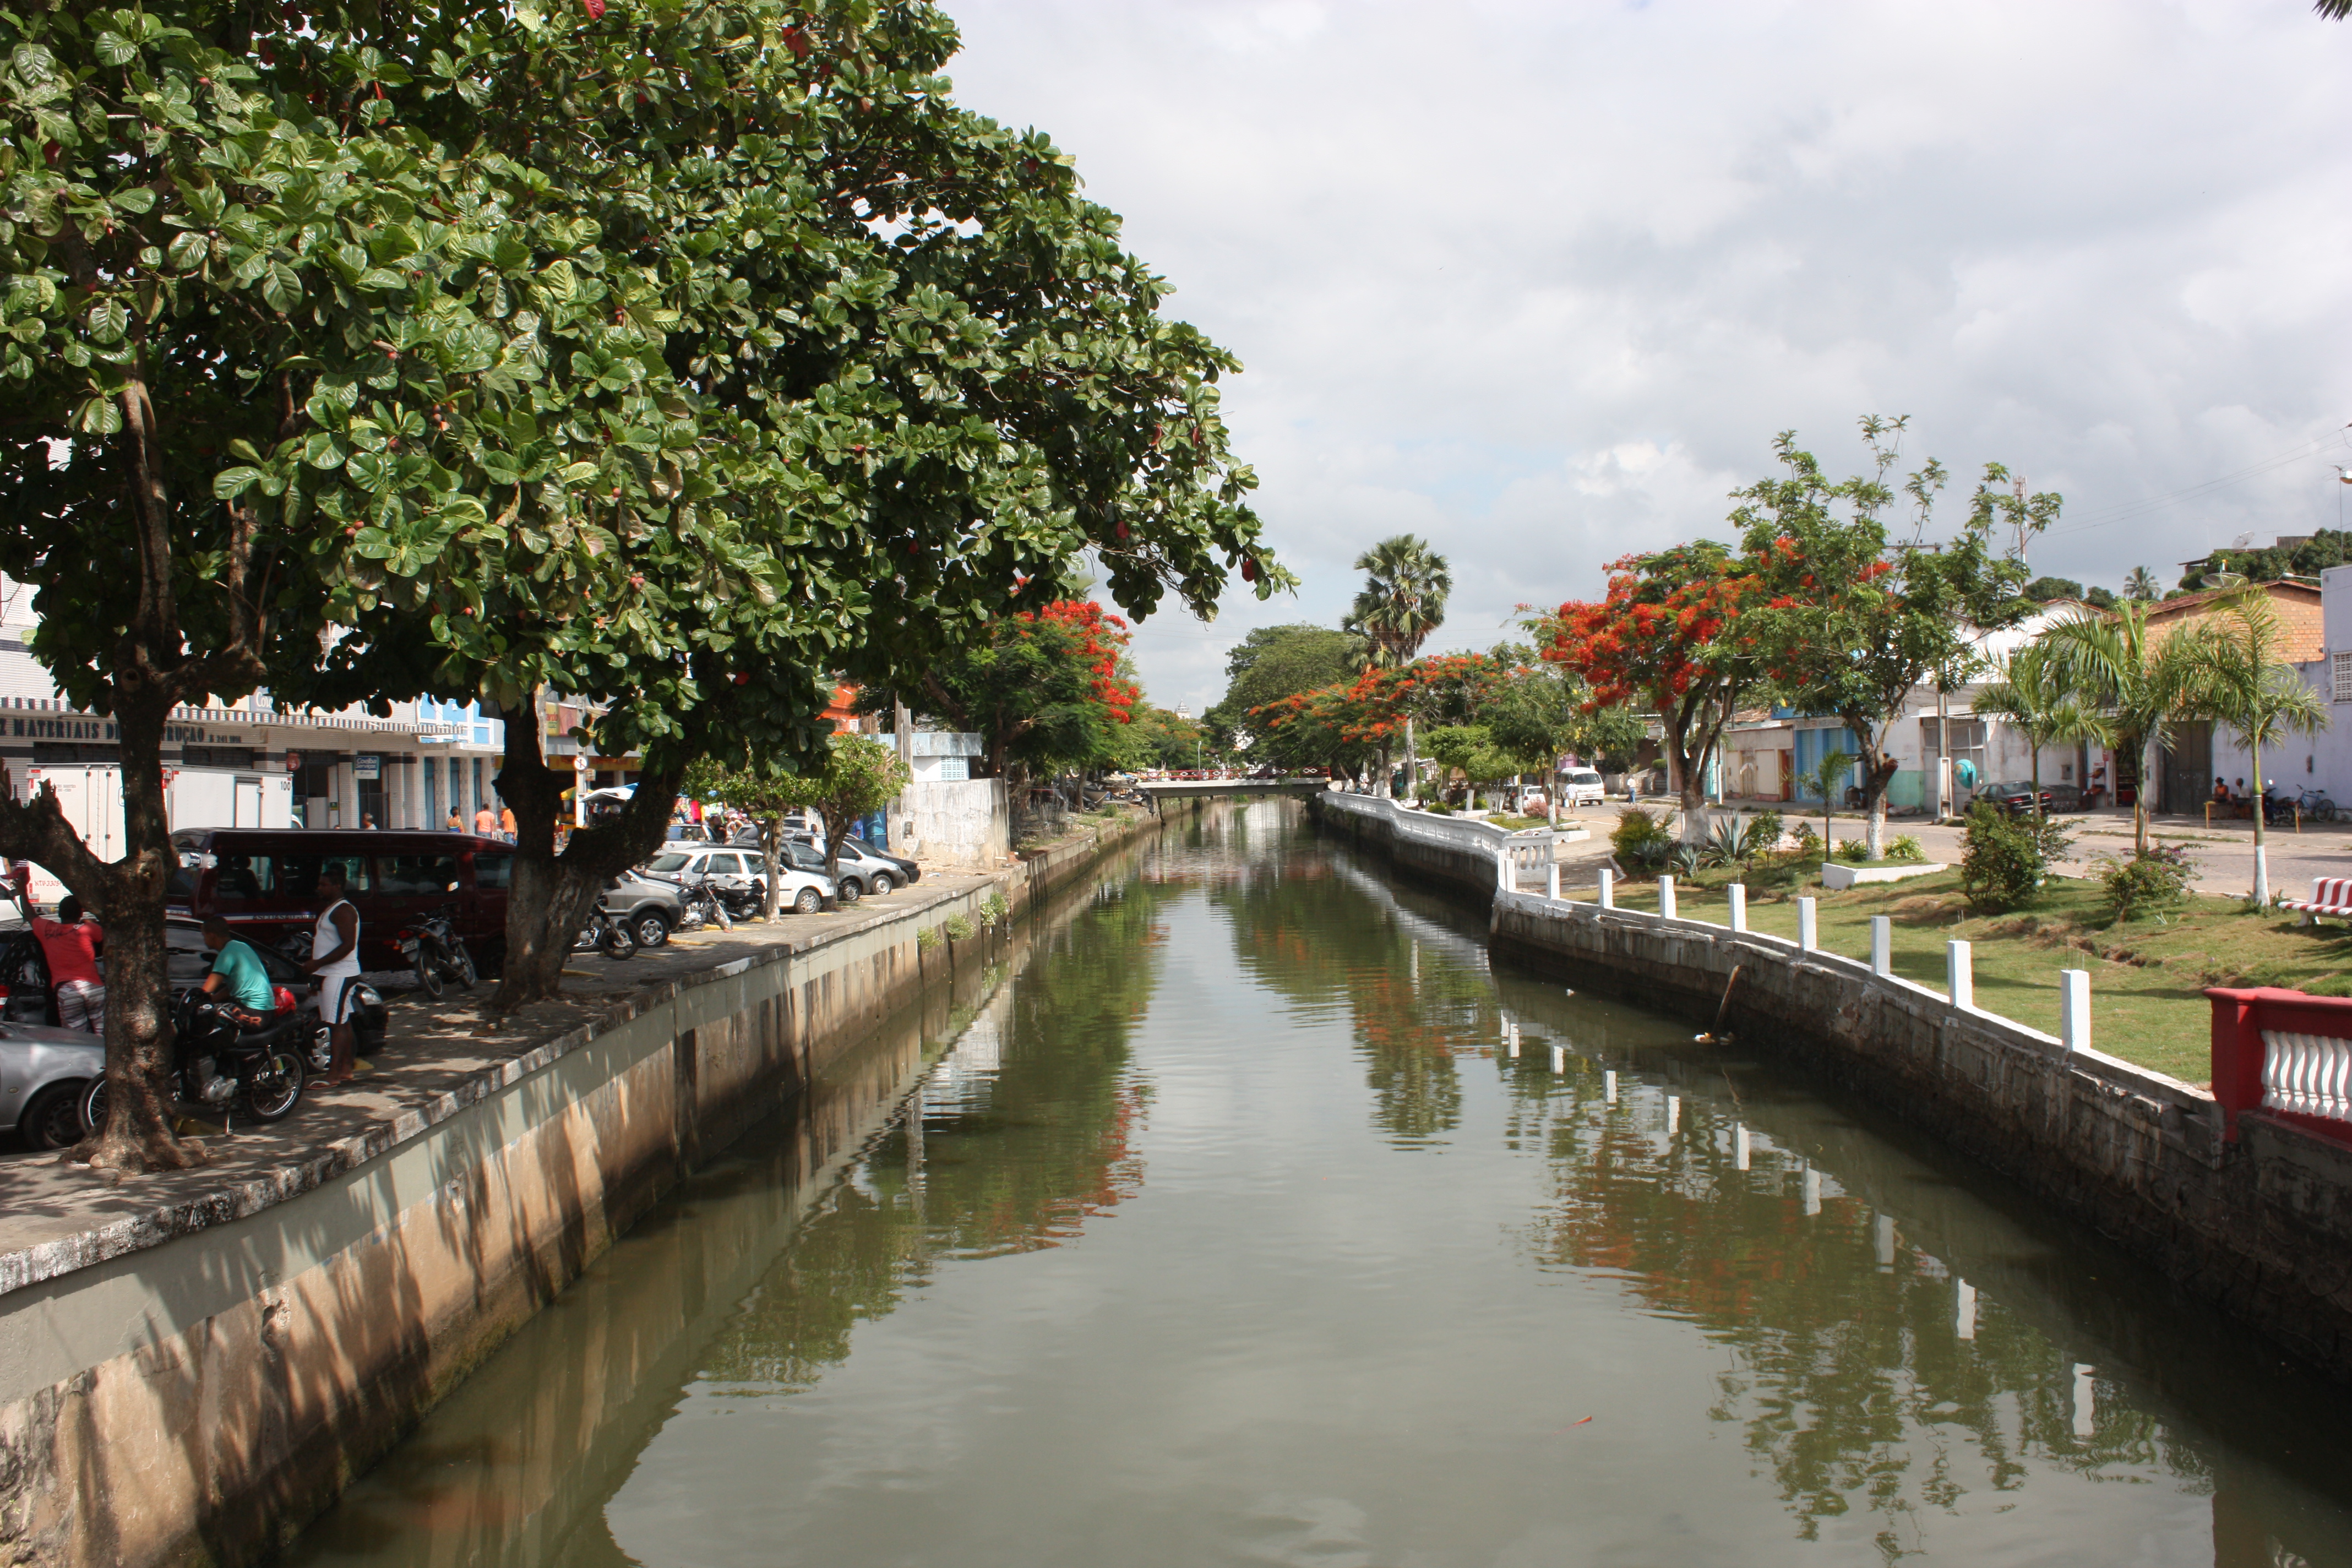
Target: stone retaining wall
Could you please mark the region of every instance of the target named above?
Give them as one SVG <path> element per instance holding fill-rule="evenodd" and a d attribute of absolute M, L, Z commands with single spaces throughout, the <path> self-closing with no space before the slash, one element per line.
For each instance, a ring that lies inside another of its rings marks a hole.
<path fill-rule="evenodd" d="M 1490 889 L 1492 945 L 1499 954 L 1646 1006 L 1675 1007 L 1706 1028 L 1720 1011 L 1744 1044 L 1761 1043 L 1853 1089 L 2078 1216 L 2334 1377 L 2352 1382 L 2352 1150 L 2259 1113 L 2242 1116 L 2240 1142 L 2225 1143 L 2219 1108 L 2207 1091 L 2092 1050 L 2068 1051 L 2058 1039 L 1900 979 L 1875 975 L 1864 963 L 1712 924 Z"/>
<path fill-rule="evenodd" d="M 1374 847 L 1399 868 L 1483 901 L 1497 888 L 1496 855 L 1513 835 L 1507 830 L 1483 821 L 1444 817 L 1405 808 L 1391 799 L 1336 792 L 1309 796 L 1310 813 L 1323 825 Z"/>
<path fill-rule="evenodd" d="M 917 934 L 1000 896 L 1017 910 L 1160 825 L 1148 817 L 1107 825 L 940 903 L 796 950 L 776 947 L 634 992 L 600 1020 L 476 1075 L 420 1113 L 371 1134 L 363 1150 L 324 1150 L 303 1167 L 267 1173 L 177 1212 L 180 1223 L 110 1227 L 0 1258 L 0 1563 L 118 1568 L 256 1562 L 275 1551 L 700 1161 L 807 1084 L 935 980 L 1003 946 L 1001 931 L 923 950 Z"/>

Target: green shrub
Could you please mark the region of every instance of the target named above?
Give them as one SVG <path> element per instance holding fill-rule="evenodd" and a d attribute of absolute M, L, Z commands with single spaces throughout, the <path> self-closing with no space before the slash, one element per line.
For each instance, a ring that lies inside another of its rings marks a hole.
<path fill-rule="evenodd" d="M 1610 837 L 1614 856 L 1629 869 L 1662 863 L 1673 847 L 1674 840 L 1658 814 L 1637 807 L 1627 807 L 1621 815 L 1619 824 Z"/>
<path fill-rule="evenodd" d="M 1780 812 L 1769 810 L 1758 814 L 1748 821 L 1749 851 L 1751 855 L 1768 854 L 1777 849 L 1786 826 Z"/>
<path fill-rule="evenodd" d="M 1970 806 L 1961 864 L 1961 887 L 1972 908 L 1979 913 L 1997 913 L 2031 904 L 2045 879 L 2050 862 L 2063 855 L 2071 840 L 2054 820 L 2011 816 L 1986 801 Z"/>
<path fill-rule="evenodd" d="M 2128 921 L 2142 912 L 2166 909 L 2182 902 L 2197 872 L 2182 846 L 2161 847 L 2126 860 L 2106 860 L 2103 875 L 2108 906 L 2116 921 Z"/>
<path fill-rule="evenodd" d="M 1820 837 L 1808 820 L 1801 820 L 1792 831 L 1796 850 L 1801 856 L 1809 857 L 1821 853 Z"/>
<path fill-rule="evenodd" d="M 1911 863 L 1926 863 L 1927 858 L 1923 846 L 1915 836 L 1904 835 L 1895 837 L 1885 847 L 1885 859 Z"/>
<path fill-rule="evenodd" d="M 1852 864 L 1865 864 L 1869 858 L 1866 844 L 1863 841 L 1851 839 L 1836 843 L 1834 856 L 1838 860 Z"/>
<path fill-rule="evenodd" d="M 992 891 L 982 904 L 979 910 L 983 924 L 995 924 L 1006 919 L 1010 912 L 1010 906 L 1001 891 Z"/>
<path fill-rule="evenodd" d="M 939 929 L 927 927 L 918 932 L 916 942 L 919 949 L 928 951 L 940 945 L 941 939 Z"/>
<path fill-rule="evenodd" d="M 1447 816 L 1454 815 L 1454 809 L 1441 799 L 1433 799 L 1420 804 L 1419 809 L 1428 814 Z"/>
<path fill-rule="evenodd" d="M 976 927 L 967 916 L 959 914 L 950 917 L 944 924 L 944 930 L 950 939 L 957 941 L 968 940 L 974 934 Z"/>

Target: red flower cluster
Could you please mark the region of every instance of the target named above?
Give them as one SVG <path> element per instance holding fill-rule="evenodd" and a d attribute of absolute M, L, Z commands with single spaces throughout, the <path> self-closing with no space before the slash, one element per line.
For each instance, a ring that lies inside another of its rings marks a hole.
<path fill-rule="evenodd" d="M 1097 602 L 1062 601 L 1050 603 L 1039 610 L 1018 612 L 1013 619 L 1024 627 L 1045 624 L 1076 637 L 1077 654 L 1087 660 L 1093 678 L 1093 693 L 1118 723 L 1131 723 L 1135 703 L 1140 699 L 1140 687 L 1119 677 L 1118 663 L 1131 638 L 1127 624 L 1120 616 L 1105 611 Z"/>
<path fill-rule="evenodd" d="M 1543 656 L 1580 674 L 1593 690 L 1588 710 L 1622 702 L 1664 709 L 1713 675 L 1722 651 L 1717 643 L 1731 621 L 1756 595 L 1760 585 L 1755 575 L 1739 573 L 1696 574 L 1657 573 L 1652 570 L 1655 558 L 1631 557 L 1611 563 L 1612 575 L 1603 601 L 1563 603 L 1553 621 L 1551 640 Z"/>

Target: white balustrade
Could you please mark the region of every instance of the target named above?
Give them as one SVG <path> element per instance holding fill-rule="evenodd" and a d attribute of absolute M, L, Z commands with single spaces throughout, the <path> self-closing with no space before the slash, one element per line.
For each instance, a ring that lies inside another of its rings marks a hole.
<path fill-rule="evenodd" d="M 2339 1037 L 2268 1030 L 2261 1032 L 2264 1048 L 2262 1074 L 2263 1108 L 2342 1121 L 2352 1121 L 2352 1041 Z"/>
<path fill-rule="evenodd" d="M 1745 933 L 1748 930 L 1747 909 L 1747 890 L 1744 884 L 1734 883 L 1727 886 L 1728 906 L 1728 929 L 1735 933 Z"/>
<path fill-rule="evenodd" d="M 1661 917 L 1669 920 L 1676 918 L 1675 879 L 1670 875 L 1662 875 L 1658 879 L 1660 912 Z"/>
<path fill-rule="evenodd" d="M 1817 900 L 1810 896 L 1797 899 L 1799 928 L 1798 942 L 1801 951 L 1811 952 L 1818 950 Z"/>

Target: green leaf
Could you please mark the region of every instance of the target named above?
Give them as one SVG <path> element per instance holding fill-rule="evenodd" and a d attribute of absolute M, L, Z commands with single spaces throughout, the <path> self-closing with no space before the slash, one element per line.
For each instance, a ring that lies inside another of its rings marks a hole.
<path fill-rule="evenodd" d="M 231 500 L 240 496 L 262 479 L 263 475 L 258 468 L 251 467 L 236 467 L 221 470 L 215 475 L 212 489 L 216 499 Z"/>
<path fill-rule="evenodd" d="M 167 262 L 170 267 L 178 271 L 193 271 L 203 266 L 210 246 L 207 237 L 197 231 L 183 231 L 173 239 L 167 252 Z"/>
<path fill-rule="evenodd" d="M 133 44 L 119 33 L 110 30 L 100 32 L 94 42 L 94 52 L 104 65 L 118 67 L 129 64 L 138 58 L 139 51 Z"/>
<path fill-rule="evenodd" d="M 303 299 L 303 289 L 299 277 L 290 267 L 282 262 L 270 262 L 262 279 L 262 292 L 264 300 L 274 310 L 282 313 L 289 311 Z"/>

